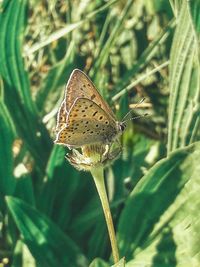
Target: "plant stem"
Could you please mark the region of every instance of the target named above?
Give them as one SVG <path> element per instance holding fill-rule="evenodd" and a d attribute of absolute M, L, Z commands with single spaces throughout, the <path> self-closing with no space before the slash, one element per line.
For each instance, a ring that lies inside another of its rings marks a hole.
<path fill-rule="evenodd" d="M 104 180 L 103 168 L 101 167 L 97 167 L 99 168 L 93 168 L 91 171 L 98 193 L 100 198 L 104 213 L 104 214 L 106 221 L 109 235 L 110 239 L 113 257 L 114 263 L 117 263 L 119 260 L 119 254 L 116 239 L 114 227 L 110 209 L 106 191 Z"/>

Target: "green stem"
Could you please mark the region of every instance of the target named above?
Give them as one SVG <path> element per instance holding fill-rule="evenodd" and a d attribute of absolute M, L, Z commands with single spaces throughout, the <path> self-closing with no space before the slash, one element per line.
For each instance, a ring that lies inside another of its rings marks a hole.
<path fill-rule="evenodd" d="M 98 167 L 91 170 L 91 173 L 93 177 L 98 193 L 100 198 L 104 213 L 107 225 L 109 235 L 110 239 L 113 257 L 114 263 L 117 263 L 119 260 L 119 254 L 116 239 L 114 227 L 112 219 L 111 213 L 107 196 L 106 191 L 104 180 L 103 168 L 102 167 Z"/>

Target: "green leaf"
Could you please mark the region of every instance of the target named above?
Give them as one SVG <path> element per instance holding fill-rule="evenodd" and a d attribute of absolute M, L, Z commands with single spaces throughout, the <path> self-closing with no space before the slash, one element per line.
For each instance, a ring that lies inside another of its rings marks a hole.
<path fill-rule="evenodd" d="M 158 162 L 140 181 L 136 186 L 127 201 L 120 218 L 118 230 L 118 238 L 120 251 L 120 255 L 124 255 L 127 261 L 134 258 L 127 266 L 139 266 L 140 263 L 143 266 L 180 266 L 186 261 L 188 266 L 199 266 L 200 262 L 200 249 L 199 245 L 200 239 L 199 233 L 200 229 L 200 220 L 197 215 L 200 207 L 199 190 L 200 178 L 199 174 L 200 170 L 199 160 L 200 156 L 200 141 L 187 147 L 177 150 L 169 155 L 169 157 Z M 187 239 L 187 246 L 184 244 Z"/>
<path fill-rule="evenodd" d="M 27 49 L 26 49 L 25 53 L 28 55 L 29 55 L 44 47 L 61 38 L 69 34 L 73 31 L 74 31 L 84 24 L 86 22 L 92 19 L 97 16 L 98 16 L 98 14 L 104 11 L 110 7 L 112 5 L 119 0 L 111 0 L 107 3 L 106 3 L 95 10 L 87 14 L 85 14 L 85 19 L 83 20 L 78 21 L 74 23 L 69 24 L 66 26 L 56 31 L 52 34 L 42 41 L 38 43 L 36 43 L 31 47 Z M 85 13 L 86 11 L 87 5 L 84 6 L 80 5 L 77 8 L 77 4 L 76 6 L 77 12 L 76 12 L 80 20 L 80 17 L 81 13 Z M 80 10 L 77 9 L 80 7 Z"/>
<path fill-rule="evenodd" d="M 92 263 L 88 266 L 91 267 L 109 267 L 110 265 L 101 259 L 97 258 L 93 260 Z M 119 262 L 111 266 L 112 267 L 125 267 L 125 260 L 123 257 Z"/>
<path fill-rule="evenodd" d="M 53 180 L 54 176 L 59 176 L 60 172 L 59 168 L 63 168 L 63 165 L 67 165 L 65 164 L 67 163 L 65 157 L 66 152 L 64 148 L 60 146 L 56 145 L 54 145 L 53 150 L 52 148 L 51 154 L 49 158 L 46 170 L 47 176 L 48 176 L 48 180 Z"/>
<path fill-rule="evenodd" d="M 59 87 L 66 83 L 67 78 L 75 67 L 73 63 L 74 59 L 74 55 L 75 45 L 73 41 L 72 41 L 68 47 L 65 57 L 50 70 L 45 78 L 39 91 L 37 97 L 37 105 L 39 110 L 42 110 L 46 103 L 47 99 L 50 100 L 46 97 L 51 93 L 54 93 L 58 88 Z"/>
<path fill-rule="evenodd" d="M 17 178 L 16 187 L 15 193 L 14 196 L 21 199 L 34 206 L 35 204 L 35 200 L 33 184 L 32 180 L 30 175 L 26 174 L 26 175 Z"/>
<path fill-rule="evenodd" d="M 94 78 L 94 74 L 95 75 L 100 72 L 98 71 L 105 66 L 106 62 L 107 62 L 111 47 L 112 47 L 118 36 L 119 32 L 120 31 L 122 27 L 124 22 L 128 15 L 131 7 L 133 3 L 133 0 L 128 0 L 124 6 L 124 7 L 120 15 L 116 21 L 116 23 L 108 39 L 102 48 L 99 56 L 98 57 L 96 62 L 90 73 L 90 76 Z M 95 83 L 95 78 L 94 81 Z"/>
<path fill-rule="evenodd" d="M 5 196 L 6 195 L 10 195 L 14 192 L 16 184 L 16 181 L 13 175 L 13 169 L 14 165 L 12 151 L 12 146 L 14 141 L 15 133 L 12 120 L 8 111 L 6 107 L 2 101 L 0 99 L 0 196 L 1 198 Z M 1 201 L 2 203 L 2 198 Z"/>
<path fill-rule="evenodd" d="M 85 266 L 86 259 L 77 246 L 71 239 L 67 236 L 52 222 L 46 217 L 29 205 L 25 203 L 19 199 L 11 197 L 7 197 L 6 199 L 8 207 L 21 234 L 23 238 L 24 242 L 28 247 L 31 253 L 39 264 L 42 266 Z"/>
<path fill-rule="evenodd" d="M 28 74 L 25 70 L 22 55 L 22 37 L 24 32 L 24 28 L 26 15 L 27 1 L 25 0 L 21 0 L 11 1 L 5 0 L 5 2 L 0 13 L 0 23 L 1 27 L 0 36 L 0 74 L 3 79 L 5 90 L 5 102 L 16 126 L 16 129 L 19 134 L 25 141 L 30 151 L 37 162 L 38 166 L 42 167 L 46 165 L 47 155 L 49 154 L 52 144 L 50 140 L 48 132 L 43 124 L 39 120 L 35 104 L 32 99 Z"/>
<path fill-rule="evenodd" d="M 200 123 L 200 107 L 199 103 L 200 85 L 200 64 L 198 58 L 198 44 L 195 37 L 195 33 L 192 25 L 188 8 L 188 3 L 184 0 L 178 20 L 178 23 L 175 34 L 171 51 L 170 62 L 170 74 L 169 78 L 170 84 L 169 116 L 168 139 L 168 153 L 179 147 L 183 147 L 193 142 L 198 139 L 198 131 Z"/>
<path fill-rule="evenodd" d="M 16 244 L 15 249 L 14 247 L 14 252 L 12 256 L 12 263 L 11 267 L 36 267 L 35 259 L 33 257 L 25 244 L 19 239 Z"/>
<path fill-rule="evenodd" d="M 165 29 L 157 36 L 155 40 L 152 41 L 149 45 L 143 52 L 135 64 L 132 64 L 131 68 L 127 71 L 125 73 L 119 80 L 117 84 L 115 86 L 115 92 L 119 92 L 112 97 L 112 101 L 114 101 L 118 100 L 121 96 L 125 94 L 133 88 L 133 86 L 130 86 L 130 82 L 133 77 L 142 69 L 149 64 L 160 48 L 160 45 L 166 42 L 167 39 L 170 35 L 175 24 L 173 19 L 172 19 Z"/>
<path fill-rule="evenodd" d="M 122 258 L 119 262 L 111 266 L 112 267 L 125 267 L 125 258 Z"/>
<path fill-rule="evenodd" d="M 192 0 L 188 1 L 188 2 L 190 9 L 190 11 L 192 18 L 196 31 L 198 35 L 199 38 L 200 36 L 200 11 L 199 13 L 200 9 L 200 0 Z"/>
<path fill-rule="evenodd" d="M 42 189 L 40 193 L 37 197 L 37 204 L 39 208 L 49 216 L 54 218 L 57 224 L 61 227 L 66 227 L 66 225 L 71 219 L 71 214 L 73 210 L 71 202 L 72 200 L 77 198 L 76 195 L 78 188 L 82 186 L 82 183 L 80 183 L 80 173 L 70 166 L 66 161 L 65 156 L 66 152 L 64 148 L 60 146 L 54 146 L 48 162 L 46 170 L 47 178 Z"/>
<path fill-rule="evenodd" d="M 105 219 L 103 216 L 103 214 L 101 214 L 101 216 L 97 217 L 95 224 L 91 225 L 93 226 L 93 231 L 89 241 L 88 248 L 88 256 L 91 258 L 93 258 L 97 256 L 102 257 L 107 254 L 111 254 L 110 239 L 109 241 L 108 233 L 105 221 Z M 98 207 L 100 210 L 100 203 L 97 204 L 99 204 Z"/>
<path fill-rule="evenodd" d="M 183 3 L 183 1 L 181 0 L 169 0 L 170 3 L 173 11 L 175 15 L 176 17 L 177 15 L 177 14 L 181 7 Z"/>
<path fill-rule="evenodd" d="M 89 266 L 90 267 L 109 267 L 108 263 L 107 263 L 101 259 L 100 258 L 96 258 L 96 260 L 95 258 Z"/>

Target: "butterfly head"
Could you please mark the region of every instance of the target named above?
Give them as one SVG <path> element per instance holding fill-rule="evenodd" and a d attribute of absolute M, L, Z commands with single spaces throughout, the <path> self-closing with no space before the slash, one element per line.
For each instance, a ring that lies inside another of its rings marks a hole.
<path fill-rule="evenodd" d="M 121 135 L 126 128 L 126 126 L 125 122 L 118 122 L 118 128 L 120 134 L 121 132 Z"/>

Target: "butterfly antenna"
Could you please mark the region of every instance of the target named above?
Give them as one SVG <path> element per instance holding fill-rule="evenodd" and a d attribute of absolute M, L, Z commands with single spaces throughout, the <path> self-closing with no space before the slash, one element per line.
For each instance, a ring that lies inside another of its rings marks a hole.
<path fill-rule="evenodd" d="M 138 107 L 138 105 L 140 105 L 145 99 L 146 98 L 142 98 L 135 106 L 134 109 Z M 125 119 L 132 111 L 133 113 L 133 109 L 131 109 L 124 117 L 122 121 L 125 121 Z"/>
<path fill-rule="evenodd" d="M 124 123 L 126 123 L 126 122 L 140 118 L 145 117 L 149 115 L 150 114 L 146 113 L 145 114 L 133 117 L 129 119 L 121 121 Z"/>
<path fill-rule="evenodd" d="M 129 110 L 125 116 L 124 117 L 122 121 L 124 121 L 126 117 L 128 117 L 129 114 L 133 112 L 133 110 Z"/>

